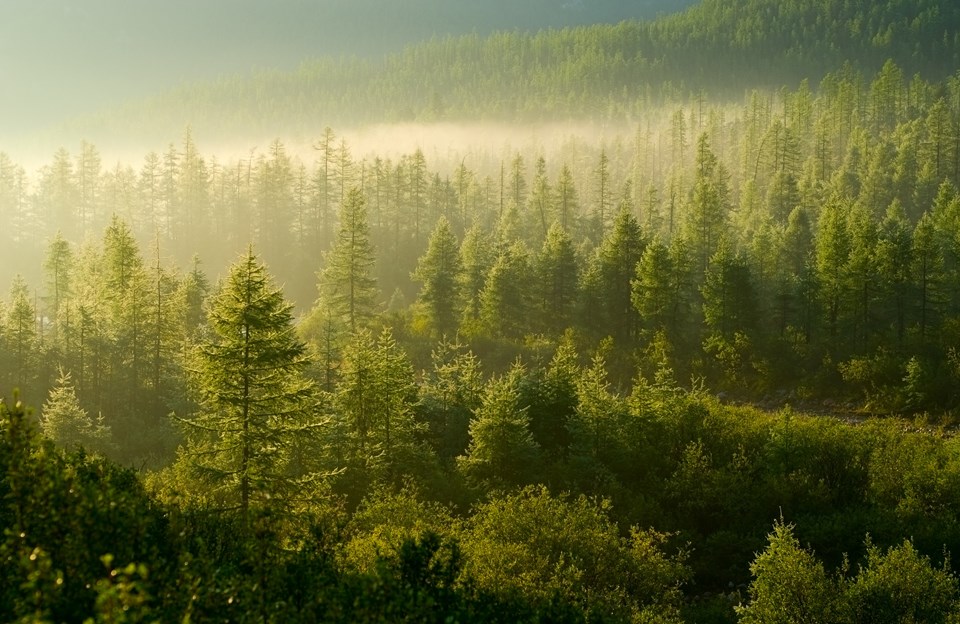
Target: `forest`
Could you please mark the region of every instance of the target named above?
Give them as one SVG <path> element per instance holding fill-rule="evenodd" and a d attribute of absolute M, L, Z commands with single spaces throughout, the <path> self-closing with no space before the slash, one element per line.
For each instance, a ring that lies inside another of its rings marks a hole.
<path fill-rule="evenodd" d="M 646 22 L 435 40 L 406 49 L 379 88 L 394 84 L 429 99 L 437 118 L 520 121 L 523 108 L 559 125 L 552 142 L 517 134 L 497 147 L 467 141 L 442 150 L 355 147 L 355 128 L 324 126 L 304 150 L 282 92 L 269 115 L 247 110 L 243 97 L 195 90 L 206 111 L 228 121 L 218 129 L 193 116 L 164 147 L 111 163 L 93 140 L 58 149 L 35 168 L 0 150 L 0 300 L 0 620 L 30 622 L 375 622 L 960 622 L 960 587 L 950 554 L 960 552 L 960 151 L 960 73 L 956 7 L 947 2 L 831 3 L 704 0 L 683 13 Z M 265 146 L 230 151 L 212 137 L 248 115 L 270 128 L 273 113 L 288 121 Z M 325 97 L 337 97 L 337 75 L 364 75 L 367 61 L 328 61 L 312 66 Z M 289 92 L 316 104 L 309 84 L 287 75 Z M 426 67 L 445 67 L 449 83 L 417 84 L 416 75 L 444 81 Z M 512 99 L 497 90 L 513 80 L 531 84 Z M 711 63 L 729 63 L 728 86 L 711 83 L 720 73 Z M 594 110 L 599 132 L 573 123 Z M 625 61 L 651 58 L 650 75 Z M 421 118 L 410 109 L 384 121 Z"/>

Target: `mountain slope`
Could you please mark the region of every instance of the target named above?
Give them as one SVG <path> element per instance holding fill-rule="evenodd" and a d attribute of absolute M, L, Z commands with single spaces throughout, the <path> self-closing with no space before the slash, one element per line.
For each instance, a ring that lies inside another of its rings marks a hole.
<path fill-rule="evenodd" d="M 373 59 L 431 37 L 473 33 L 486 34 L 499 29 L 530 30 L 651 17 L 689 6 L 695 0 L 527 0 L 518 3 L 511 0 L 406 0 L 397 3 L 374 0 L 195 0 L 4 0 L 0 5 L 0 137 L 14 129 L 31 130 L 35 125 L 101 109 L 132 97 L 143 97 L 171 88 L 185 80 L 206 81 L 223 74 L 247 72 L 254 67 L 293 70 L 305 57 L 350 56 Z"/>
<path fill-rule="evenodd" d="M 532 34 L 514 31 L 435 38 L 379 60 L 327 58 L 304 63 L 296 71 L 267 71 L 184 87 L 76 127 L 88 136 L 121 132 L 128 137 L 150 127 L 154 140 L 168 140 L 188 124 L 224 138 L 248 135 L 314 133 L 324 125 L 345 126 L 380 122 L 490 119 L 511 121 L 579 117 L 624 118 L 648 105 L 650 100 L 705 89 L 713 99 L 742 93 L 743 89 L 794 84 L 807 77 L 814 82 L 847 63 L 872 73 L 891 58 L 909 74 L 916 72 L 935 79 L 960 68 L 960 6 L 951 0 L 889 0 L 880 4 L 847 0 L 706 0 L 682 13 L 653 20 L 550 30 Z"/>

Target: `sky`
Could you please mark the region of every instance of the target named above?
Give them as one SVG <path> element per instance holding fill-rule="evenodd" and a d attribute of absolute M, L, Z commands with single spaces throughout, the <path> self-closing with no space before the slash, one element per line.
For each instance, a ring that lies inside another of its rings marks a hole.
<path fill-rule="evenodd" d="M 0 0 L 0 151 L 6 134 L 21 136 L 78 115 L 93 113 L 188 82 L 203 81 L 265 68 L 293 69 L 305 59 L 321 56 L 358 56 L 375 58 L 430 37 L 509 29 L 533 31 L 545 28 L 647 18 L 691 5 L 695 0 Z"/>

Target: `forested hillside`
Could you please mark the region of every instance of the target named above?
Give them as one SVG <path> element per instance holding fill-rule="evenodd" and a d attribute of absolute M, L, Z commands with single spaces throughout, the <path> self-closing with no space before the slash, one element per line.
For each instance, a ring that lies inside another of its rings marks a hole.
<path fill-rule="evenodd" d="M 493 34 L 436 38 L 376 60 L 323 58 L 306 62 L 296 71 L 261 70 L 254 76 L 239 75 L 177 89 L 153 100 L 112 111 L 105 118 L 81 121 L 80 132 L 118 134 L 147 132 L 150 140 L 165 138 L 189 121 L 217 139 L 321 132 L 323 124 L 346 127 L 380 122 L 488 119 L 506 121 L 581 118 L 634 121 L 651 106 L 684 98 L 688 93 L 704 90 L 713 98 L 739 97 L 745 89 L 794 87 L 805 78 L 813 84 L 848 62 L 858 71 L 875 72 L 890 58 L 910 77 L 918 72 L 927 79 L 941 79 L 952 73 L 960 62 L 960 6 L 943 0 L 892 0 L 871 3 L 759 0 L 729 2 L 706 0 L 677 15 L 654 20 L 531 32 L 506 31 Z"/>
<path fill-rule="evenodd" d="M 0 613 L 2 621 L 177 621 L 948 622 L 960 618 L 960 589 L 951 555 L 960 552 L 960 466 L 956 432 L 960 403 L 960 71 L 957 9 L 946 3 L 745 2 L 707 2 L 656 22 L 429 40 L 383 61 L 318 61 L 300 70 L 186 89 L 156 100 L 177 130 L 115 162 L 92 139 L 58 149 L 29 168 L 0 146 L 0 281 L 10 285 L 0 304 Z M 303 148 L 303 119 L 341 119 L 358 123 L 431 118 L 446 147 L 404 149 L 347 125 L 319 128 Z M 139 113 L 165 133 L 160 111 L 140 108 L 110 120 L 140 133 Z M 540 135 L 490 122 L 537 119 Z M 244 148 L 255 130 L 277 138 Z"/>
<path fill-rule="evenodd" d="M 46 127 L 78 114 L 88 115 L 123 102 L 143 98 L 187 82 L 206 82 L 222 76 L 249 75 L 252 68 L 292 71 L 305 59 L 322 57 L 376 59 L 432 37 L 481 35 L 504 30 L 533 33 L 540 30 L 648 18 L 686 8 L 695 0 L 527 0 L 519 3 L 512 0 L 406 0 L 397 3 L 374 0 L 281 0 L 273 3 L 256 0 L 170 0 L 160 3 L 143 0 L 7 0 L 0 5 L 0 55 L 11 60 L 0 67 L 4 88 L 0 93 L 0 135 L 27 141 Z M 178 132 L 183 122 L 175 121 Z"/>

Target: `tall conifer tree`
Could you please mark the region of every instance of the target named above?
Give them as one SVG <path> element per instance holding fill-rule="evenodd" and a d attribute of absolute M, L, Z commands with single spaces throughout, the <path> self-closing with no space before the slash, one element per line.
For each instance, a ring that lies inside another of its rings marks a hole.
<path fill-rule="evenodd" d="M 244 515 L 251 507 L 291 495 L 291 486 L 299 475 L 294 465 L 294 448 L 316 425 L 314 387 L 303 375 L 308 363 L 305 346 L 297 338 L 292 322 L 291 307 L 284 299 L 280 290 L 274 288 L 266 269 L 251 249 L 232 268 L 224 284 L 212 300 L 209 311 L 210 337 L 198 346 L 192 377 L 200 403 L 198 412 L 186 420 L 187 445 L 182 454 L 193 475 L 206 484 L 211 495 L 226 507 L 239 509 Z"/>

